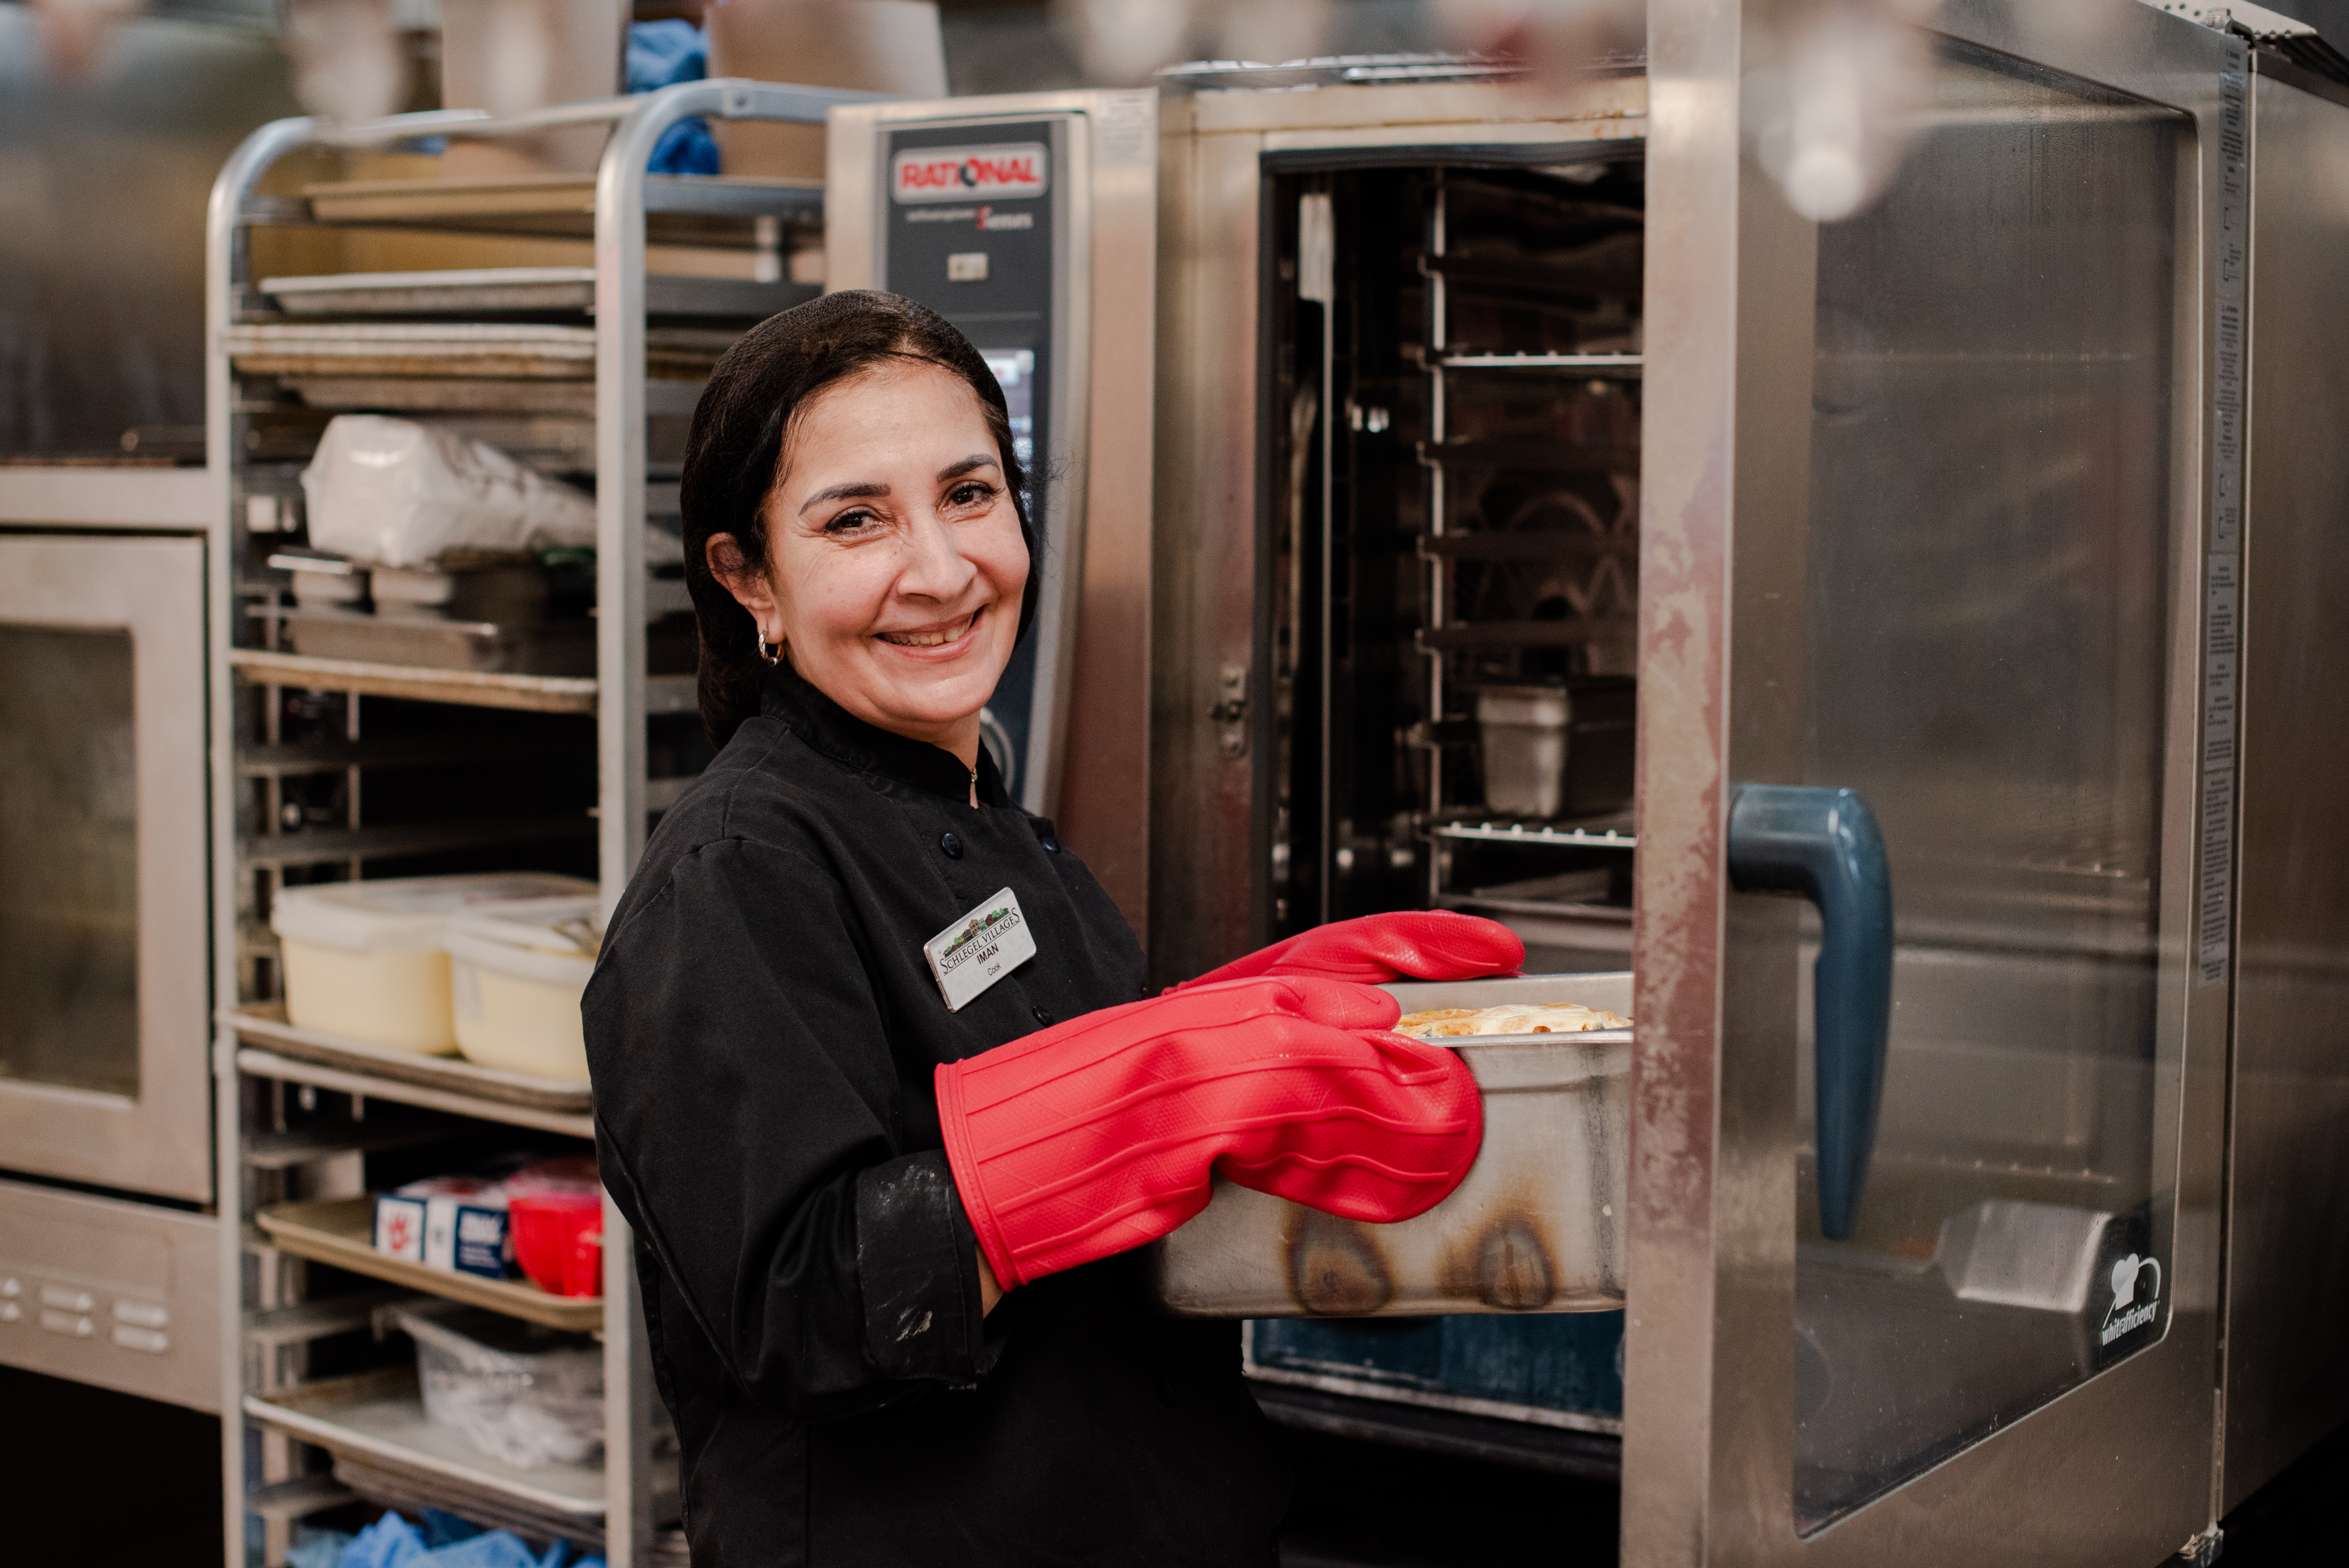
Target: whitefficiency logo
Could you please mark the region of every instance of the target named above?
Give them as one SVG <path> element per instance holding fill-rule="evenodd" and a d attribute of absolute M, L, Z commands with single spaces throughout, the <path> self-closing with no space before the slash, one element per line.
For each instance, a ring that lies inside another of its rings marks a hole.
<path fill-rule="evenodd" d="M 901 203 L 939 202 L 1032 198 L 1044 194 L 1048 188 L 1049 155 L 1043 143 L 1031 143 L 914 150 L 897 152 L 891 162 L 891 185 L 894 200 Z"/>
<path fill-rule="evenodd" d="M 2132 1254 L 2115 1263 L 2110 1276 L 2113 1298 L 2100 1332 L 2100 1346 L 2109 1346 L 2118 1338 L 2152 1322 L 2158 1315 L 2162 1270 L 2157 1259 Z M 2149 1270 L 2150 1284 L 2139 1304 L 2138 1288 Z"/>

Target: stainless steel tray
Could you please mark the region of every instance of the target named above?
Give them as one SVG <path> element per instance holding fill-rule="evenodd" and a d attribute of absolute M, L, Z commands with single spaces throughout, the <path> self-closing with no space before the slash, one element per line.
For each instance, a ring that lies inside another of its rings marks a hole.
<path fill-rule="evenodd" d="M 244 1396 L 243 1413 L 256 1422 L 329 1450 L 338 1459 L 351 1458 L 426 1483 L 449 1482 L 496 1495 L 556 1520 L 600 1522 L 606 1510 L 603 1464 L 552 1464 L 531 1470 L 520 1470 L 480 1453 L 457 1431 L 432 1424 L 425 1416 L 411 1365 L 303 1385 L 274 1396 Z M 675 1471 L 656 1462 L 656 1491 L 675 1490 Z"/>
<path fill-rule="evenodd" d="M 281 376 L 594 380 L 596 335 L 592 326 L 525 323 L 428 322 L 287 323 L 230 325 L 224 332 L 224 345 L 241 373 Z M 646 332 L 646 372 L 648 377 L 701 379 L 740 335 L 731 329 L 660 325 Z"/>
<path fill-rule="evenodd" d="M 305 656 L 479 672 L 585 676 L 595 672 L 594 624 L 587 621 L 556 622 L 527 626 L 296 607 L 281 613 L 295 650 Z"/>
<path fill-rule="evenodd" d="M 1152 1248 L 1158 1296 L 1175 1314 L 1206 1317 L 1353 1316 L 1612 1310 L 1623 1305 L 1623 1196 L 1627 1183 L 1630 1030 L 1562 1035 L 1495 1036 L 1453 1040 L 1481 1088 L 1486 1129 L 1481 1151 L 1458 1190 L 1425 1215 L 1388 1226 L 1342 1220 L 1218 1180 L 1207 1210 Z M 1387 985 L 1406 1010 L 1531 1002 L 1576 1002 L 1630 1016 L 1630 972 Z"/>
<path fill-rule="evenodd" d="M 267 278 L 256 289 L 288 316 L 375 315 L 478 316 L 501 313 L 587 312 L 594 304 L 595 268 L 556 266 L 338 273 Z M 646 277 L 646 308 L 650 315 L 761 318 L 817 296 L 818 285 L 744 279 L 653 273 Z"/>

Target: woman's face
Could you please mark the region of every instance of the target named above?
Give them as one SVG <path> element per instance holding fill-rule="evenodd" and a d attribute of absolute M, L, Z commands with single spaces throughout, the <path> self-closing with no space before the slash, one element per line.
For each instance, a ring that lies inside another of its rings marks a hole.
<path fill-rule="evenodd" d="M 889 731 L 939 745 L 975 764 L 979 710 L 992 694 L 1012 651 L 1030 563 L 993 438 L 973 389 L 953 373 L 922 361 L 894 360 L 827 388 L 805 407 L 787 440 L 779 477 L 764 505 L 771 550 L 763 575 L 725 569 L 740 558 L 730 535 L 711 539 L 711 569 L 751 614 L 767 641 L 783 644 L 797 672 L 854 716 Z"/>

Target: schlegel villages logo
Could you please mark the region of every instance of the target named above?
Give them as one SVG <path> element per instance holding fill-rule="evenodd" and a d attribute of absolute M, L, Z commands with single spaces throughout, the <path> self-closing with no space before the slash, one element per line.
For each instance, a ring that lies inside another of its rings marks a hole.
<path fill-rule="evenodd" d="M 892 161 L 891 186 L 895 201 L 903 203 L 1033 198 L 1044 194 L 1048 187 L 1048 150 L 1042 143 L 1030 143 L 911 150 L 896 153 Z"/>
<path fill-rule="evenodd" d="M 939 960 L 940 972 L 951 971 L 971 959 L 988 956 L 995 950 L 995 941 L 1022 923 L 1020 913 L 1007 906 L 998 906 L 981 918 L 972 918 L 965 929 L 947 946 Z M 974 943 L 985 945 L 972 948 Z"/>
<path fill-rule="evenodd" d="M 2152 1322 L 2158 1314 L 2162 1271 L 2157 1259 L 2132 1254 L 2115 1263 L 2110 1276 L 2113 1298 L 2100 1330 L 2100 1346 L 2110 1346 L 2116 1339 Z M 2139 1300 L 2139 1286 L 2147 1284 L 2149 1274 L 2149 1284 Z"/>

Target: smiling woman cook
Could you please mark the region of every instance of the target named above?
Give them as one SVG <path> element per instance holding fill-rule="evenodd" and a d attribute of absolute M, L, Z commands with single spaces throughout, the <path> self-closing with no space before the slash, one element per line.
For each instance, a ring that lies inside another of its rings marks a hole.
<path fill-rule="evenodd" d="M 888 294 L 843 291 L 762 323 L 721 361 L 695 414 L 682 489 L 688 579 L 700 631 L 702 717 L 721 753 L 660 824 L 616 914 L 584 1007 L 604 1181 L 634 1228 L 655 1370 L 681 1442 L 686 1522 L 694 1564 L 1271 1564 L 1288 1481 L 1275 1442 L 1239 1375 L 1236 1325 L 1176 1321 L 1154 1308 L 1134 1249 L 1204 1207 L 1210 1171 L 1355 1220 L 1394 1221 L 1432 1207 L 1465 1172 L 1482 1132 L 1475 1086 L 1450 1051 L 1387 1033 L 1398 1012 L 1377 981 L 1514 972 L 1523 949 L 1503 928 L 1459 915 L 1405 913 L 1320 927 L 1151 998 L 1134 935 L 1052 825 L 1013 806 L 978 742 L 979 715 L 1030 618 L 1036 545 L 1000 390 L 968 342 L 926 307 Z"/>

